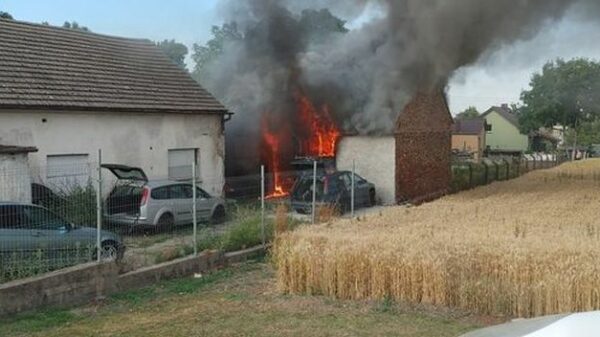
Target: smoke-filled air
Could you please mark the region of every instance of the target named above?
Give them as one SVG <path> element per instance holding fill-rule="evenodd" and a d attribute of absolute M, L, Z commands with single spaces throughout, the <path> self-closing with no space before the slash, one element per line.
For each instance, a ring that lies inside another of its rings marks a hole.
<path fill-rule="evenodd" d="M 265 143 L 264 133 L 285 134 L 287 138 L 279 136 L 279 153 L 310 154 L 300 148 L 312 132 L 303 117 L 302 102 L 307 103 L 318 121 L 332 119 L 341 133 L 383 134 L 392 132 L 397 116 L 417 91 L 444 90 L 453 71 L 475 62 L 485 53 L 517 40 L 532 38 L 545 25 L 559 19 L 574 7 L 587 14 L 594 4 L 594 0 L 361 0 L 346 1 L 324 0 L 300 1 L 287 0 L 229 0 L 220 9 L 224 19 L 235 32 L 223 47 L 222 56 L 209 63 L 203 70 L 199 80 L 236 115 L 228 128 L 229 135 L 238 136 L 246 142 Z"/>

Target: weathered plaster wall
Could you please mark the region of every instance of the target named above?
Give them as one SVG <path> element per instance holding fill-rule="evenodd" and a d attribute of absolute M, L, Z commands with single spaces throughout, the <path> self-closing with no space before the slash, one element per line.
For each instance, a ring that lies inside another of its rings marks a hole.
<path fill-rule="evenodd" d="M 355 160 L 356 173 L 376 185 L 377 198 L 383 205 L 395 205 L 395 140 L 393 136 L 374 137 L 366 136 L 349 136 L 343 138 L 338 145 L 337 156 L 337 166 L 339 170 L 352 170 L 352 161 Z"/>
<path fill-rule="evenodd" d="M 31 193 L 31 180 L 28 162 L 28 154 L 24 153 L 19 154 L 0 154 L 0 202 L 5 201 L 31 203 L 32 198 Z"/>
<path fill-rule="evenodd" d="M 221 195 L 224 182 L 224 138 L 220 115 L 158 114 L 112 113 L 102 112 L 98 113 L 53 111 L 32 112 L 28 111 L 1 111 L 0 116 L 0 143 L 38 147 L 39 152 L 30 155 L 31 166 L 43 168 L 38 172 L 44 179 L 47 155 L 87 154 L 91 162 L 97 162 L 97 149 L 102 149 L 103 162 L 142 167 L 150 178 L 168 178 L 168 150 L 199 148 L 199 175 L 203 186 L 210 194 Z M 105 176 L 111 174 L 106 171 Z"/>

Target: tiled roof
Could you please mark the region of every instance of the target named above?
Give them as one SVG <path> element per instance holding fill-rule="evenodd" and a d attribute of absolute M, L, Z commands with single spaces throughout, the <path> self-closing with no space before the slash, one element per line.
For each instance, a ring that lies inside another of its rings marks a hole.
<path fill-rule="evenodd" d="M 167 112 L 194 113 L 223 113 L 227 110 L 210 94 L 192 79 L 188 73 L 178 67 L 157 47 L 150 41 L 107 36 L 55 27 L 0 19 L 0 108 L 53 109 L 104 111 Z"/>
<path fill-rule="evenodd" d="M 504 105 L 502 106 L 496 106 L 492 107 L 480 117 L 484 117 L 488 115 L 492 112 L 496 112 L 516 127 L 519 128 L 519 120 L 518 118 L 508 106 Z"/>
<path fill-rule="evenodd" d="M 470 135 L 478 135 L 485 131 L 485 119 L 481 118 L 475 118 L 473 119 L 459 119 L 455 120 L 453 128 L 453 134 Z"/>

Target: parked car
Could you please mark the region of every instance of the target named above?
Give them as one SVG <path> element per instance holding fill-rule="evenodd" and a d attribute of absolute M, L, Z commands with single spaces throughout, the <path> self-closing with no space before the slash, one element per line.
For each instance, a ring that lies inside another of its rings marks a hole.
<path fill-rule="evenodd" d="M 193 224 L 193 188 L 191 183 L 167 180 L 149 180 L 142 169 L 120 165 L 101 165 L 111 171 L 119 180 L 106 200 L 104 210 L 105 223 L 109 226 L 114 226 L 131 231 L 135 229 L 144 229 L 165 230 L 175 226 Z M 196 186 L 197 201 L 196 206 L 198 221 L 218 223 L 224 220 L 226 213 L 226 201 L 222 198 L 212 196 L 201 188 Z"/>
<path fill-rule="evenodd" d="M 95 259 L 97 243 L 97 228 L 78 226 L 74 225 L 45 208 L 37 205 L 31 204 L 8 202 L 0 202 L 0 251 L 1 263 L 6 264 L 10 262 L 17 263 L 24 260 L 31 259 L 36 263 L 43 261 L 51 269 L 88 261 Z M 101 231 L 100 239 L 101 245 L 101 257 L 105 260 L 120 260 L 123 256 L 125 247 L 121 238 L 116 234 L 106 231 Z"/>
<path fill-rule="evenodd" d="M 338 208 L 340 212 L 344 213 L 351 210 L 352 173 L 347 171 L 340 171 L 332 173 L 327 173 L 323 171 L 317 173 L 316 192 L 316 200 L 319 205 L 330 205 Z M 306 174 L 299 177 L 291 192 L 291 207 L 299 213 L 306 214 L 312 212 L 313 185 L 313 175 Z M 370 207 L 376 205 L 376 190 L 375 185 L 369 182 L 355 173 L 355 208 L 366 207 Z M 325 193 L 325 184 L 330 184 L 329 193 Z"/>

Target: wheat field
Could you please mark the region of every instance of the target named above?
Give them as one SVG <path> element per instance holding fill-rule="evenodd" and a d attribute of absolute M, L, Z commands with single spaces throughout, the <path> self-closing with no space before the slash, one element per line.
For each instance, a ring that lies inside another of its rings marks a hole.
<path fill-rule="evenodd" d="M 553 169 L 533 172 L 514 180 L 497 183 L 451 196 L 417 207 L 394 207 L 361 219 L 336 221 L 314 226 L 306 226 L 279 236 L 273 249 L 273 258 L 278 268 L 278 285 L 284 293 L 319 294 L 345 299 L 381 299 L 455 307 L 483 314 L 499 314 L 517 317 L 528 317 L 567 312 L 600 309 L 600 160 L 590 160 L 583 162 L 569 163 Z"/>

